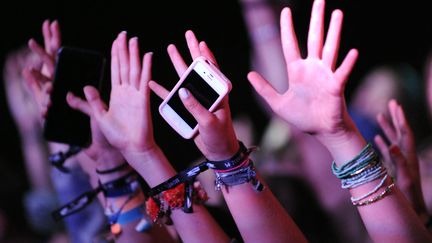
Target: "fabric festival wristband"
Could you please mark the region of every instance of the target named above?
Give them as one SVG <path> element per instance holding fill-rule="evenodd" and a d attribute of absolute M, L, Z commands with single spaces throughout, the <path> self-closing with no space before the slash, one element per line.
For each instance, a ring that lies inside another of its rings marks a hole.
<path fill-rule="evenodd" d="M 150 189 L 149 196 L 153 196 L 159 194 L 164 191 L 171 189 L 177 186 L 182 183 L 189 182 L 193 181 L 199 173 L 206 171 L 208 167 L 205 162 L 187 169 L 180 172 L 175 176 L 172 177 L 166 181 Z"/>
<path fill-rule="evenodd" d="M 229 159 L 220 161 L 206 161 L 208 167 L 214 170 L 226 170 L 240 165 L 244 160 L 244 158 L 252 152 L 252 150 L 248 150 L 245 146 L 240 140 L 239 143 L 239 149 L 236 154 Z"/>
<path fill-rule="evenodd" d="M 135 171 L 132 172 L 120 178 L 113 181 L 102 184 L 99 182 L 105 197 L 118 197 L 130 194 L 134 192 L 140 188 L 140 185 L 138 181 L 137 176 Z"/>

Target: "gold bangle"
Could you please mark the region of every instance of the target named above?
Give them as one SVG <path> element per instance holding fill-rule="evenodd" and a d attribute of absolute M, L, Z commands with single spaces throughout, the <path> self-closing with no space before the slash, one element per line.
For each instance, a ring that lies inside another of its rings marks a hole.
<path fill-rule="evenodd" d="M 363 206 L 371 204 L 376 202 L 382 199 L 392 191 L 390 190 L 394 187 L 394 183 L 393 183 L 388 186 L 387 186 L 385 190 L 383 191 L 378 195 L 370 199 L 360 202 L 357 201 L 352 203 L 355 206 Z"/>

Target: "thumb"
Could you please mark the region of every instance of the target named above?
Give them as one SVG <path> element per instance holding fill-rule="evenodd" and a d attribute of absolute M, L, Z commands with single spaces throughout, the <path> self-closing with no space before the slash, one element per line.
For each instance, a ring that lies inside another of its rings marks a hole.
<path fill-rule="evenodd" d="M 185 88 L 181 88 L 178 93 L 185 107 L 192 115 L 196 120 L 198 123 L 202 125 L 213 119 L 213 114 L 200 104 L 196 98 L 190 93 L 190 91 Z"/>
<path fill-rule="evenodd" d="M 92 111 L 90 106 L 89 106 L 88 102 L 84 100 L 79 97 L 74 95 L 72 92 L 68 92 L 66 98 L 66 100 L 69 106 L 76 110 L 78 110 L 84 113 L 89 116 L 93 115 L 92 114 Z"/>
<path fill-rule="evenodd" d="M 92 86 L 85 86 L 84 89 L 84 93 L 89 105 L 91 108 L 96 119 L 98 119 L 107 112 L 105 103 L 101 100 L 98 90 Z"/>

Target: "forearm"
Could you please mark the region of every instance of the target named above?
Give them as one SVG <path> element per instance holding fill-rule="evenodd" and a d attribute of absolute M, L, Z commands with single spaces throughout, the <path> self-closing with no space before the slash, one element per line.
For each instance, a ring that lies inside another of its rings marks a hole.
<path fill-rule="evenodd" d="M 43 139 L 40 133 L 40 129 L 36 129 L 32 131 L 20 132 L 21 136 L 21 145 L 27 173 L 31 184 L 34 189 L 52 190 L 52 185 L 49 174 L 50 167 L 48 159 L 48 155 L 47 148 Z"/>
<path fill-rule="evenodd" d="M 377 242 L 388 242 L 395 241 L 399 242 L 406 241 L 424 242 L 432 240 L 427 232 L 421 221 L 397 187 L 393 187 L 388 194 L 381 199 L 368 205 L 361 206 L 357 206 L 363 221 L 372 239 Z M 349 128 L 336 136 L 317 137 L 327 148 L 333 156 L 336 166 L 340 167 L 344 163 L 351 160 L 359 154 L 365 146 L 366 142 L 354 125 L 348 125 Z M 367 183 L 354 188 L 349 189 L 350 193 L 353 198 L 358 198 L 374 190 L 378 183 L 376 179 Z M 373 194 L 375 196 L 387 189 L 392 183 L 390 179 L 386 179 L 382 185 L 382 189 Z"/>
<path fill-rule="evenodd" d="M 279 31 L 277 17 L 270 3 L 266 0 L 262 1 L 241 1 L 243 14 L 251 43 L 253 48 L 253 55 L 252 64 L 254 69 L 259 72 L 270 81 L 275 89 L 281 92 L 285 91 L 287 88 L 287 77 Z"/>
<path fill-rule="evenodd" d="M 230 187 L 228 191 L 223 187 L 222 191 L 226 202 L 241 234 L 245 242 L 307 242 L 300 230 L 288 214 L 277 200 L 269 188 L 266 188 L 260 192 L 255 191 L 249 183 L 239 185 Z"/>
<path fill-rule="evenodd" d="M 185 213 L 181 210 L 172 210 L 171 218 L 178 233 L 184 242 L 229 242 L 229 238 L 212 217 L 204 206 L 193 204 L 193 213 Z M 166 181 L 170 178 L 176 175 L 176 171 L 170 164 L 160 148 L 156 146 L 152 149 L 144 153 L 133 153 L 127 152 L 123 153 L 125 157 L 128 161 L 147 182 L 152 188 Z"/>
<path fill-rule="evenodd" d="M 81 165 L 89 176 L 93 187 L 99 186 L 99 183 L 103 184 L 112 182 L 130 174 L 133 170 L 130 166 L 122 167 L 119 170 L 108 173 L 98 173 L 95 171 L 108 171 L 121 165 L 126 162 L 122 155 L 118 152 L 114 150 L 106 150 L 99 154 L 97 160 L 93 161 L 85 152 L 81 152 L 78 156 Z M 173 242 L 165 227 L 153 227 L 149 230 L 144 232 L 140 232 L 135 229 L 142 218 L 139 218 L 125 224 L 120 225 L 121 230 L 120 234 L 116 235 L 116 242 Z M 118 215 L 116 219 L 120 219 L 121 214 L 140 206 L 143 207 L 145 203 L 145 198 L 143 193 L 140 189 L 133 194 L 135 195 L 126 195 L 118 197 L 107 197 L 99 193 L 99 200 L 105 210 L 108 208 L 113 211 L 113 215 Z M 112 223 L 116 224 L 117 222 Z"/>

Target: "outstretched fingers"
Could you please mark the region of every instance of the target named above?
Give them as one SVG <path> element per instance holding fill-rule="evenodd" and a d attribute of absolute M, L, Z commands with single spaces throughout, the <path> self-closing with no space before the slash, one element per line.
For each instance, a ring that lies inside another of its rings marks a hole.
<path fill-rule="evenodd" d="M 61 35 L 60 28 L 59 24 L 57 20 L 54 20 L 50 26 L 51 35 L 50 44 L 50 48 L 53 55 L 58 51 L 61 46 Z"/>
<path fill-rule="evenodd" d="M 285 59 L 286 63 L 288 64 L 296 60 L 301 59 L 300 51 L 298 45 L 298 43 L 293 24 L 291 10 L 287 7 L 282 10 L 280 19 L 281 37 L 282 46 Z"/>
<path fill-rule="evenodd" d="M 279 97 L 279 93 L 274 89 L 269 82 L 262 77 L 259 73 L 255 72 L 250 72 L 247 77 L 250 82 L 259 95 L 264 98 L 267 103 L 273 108 L 275 107 Z"/>
<path fill-rule="evenodd" d="M 140 87 L 141 67 L 140 55 L 139 51 L 138 38 L 134 37 L 129 40 L 129 66 L 130 64 L 129 79 L 130 85 L 131 85 L 137 89 L 141 88 Z"/>
<path fill-rule="evenodd" d="M 338 10 L 334 10 L 331 17 L 329 29 L 327 35 L 323 49 L 322 58 L 323 62 L 334 71 L 338 56 L 339 47 L 340 43 L 341 32 L 343 19 L 343 15 L 342 11 Z"/>
<path fill-rule="evenodd" d="M 118 56 L 119 60 L 120 72 L 121 83 L 128 84 L 129 84 L 129 52 L 127 42 L 127 35 L 126 31 L 122 31 L 119 35 L 119 36 L 117 40 Z"/>
<path fill-rule="evenodd" d="M 310 23 L 309 28 L 307 45 L 308 49 L 308 57 L 315 58 L 321 58 L 323 44 L 324 28 L 324 24 L 325 0 L 315 0 L 313 4 Z"/>
<path fill-rule="evenodd" d="M 199 48 L 202 56 L 204 56 L 210 60 L 215 66 L 219 67 L 216 61 L 216 59 L 213 53 L 208 46 L 206 42 L 202 41 L 199 44 Z"/>
<path fill-rule="evenodd" d="M 348 78 L 354 67 L 358 57 L 358 51 L 355 49 L 351 49 L 346 56 L 340 66 L 336 69 L 335 74 L 335 78 L 342 84 L 340 85 L 345 85 L 348 79 Z"/>
<path fill-rule="evenodd" d="M 183 59 L 181 55 L 175 45 L 171 44 L 167 47 L 167 51 L 171 61 L 178 75 L 179 76 L 180 76 L 187 70 L 188 66 Z"/>
<path fill-rule="evenodd" d="M 169 91 L 159 84 L 157 82 L 153 81 L 149 81 L 149 84 L 148 84 L 151 90 L 159 97 L 163 100 L 169 95 Z"/>
<path fill-rule="evenodd" d="M 52 55 L 53 54 L 50 47 L 51 35 L 52 37 L 50 27 L 51 24 L 49 20 L 48 19 L 44 21 L 42 25 L 42 32 L 45 46 L 45 50 L 48 54 Z"/>
<path fill-rule="evenodd" d="M 118 54 L 118 36 L 113 42 L 111 52 L 111 84 L 113 87 L 121 84 L 120 71 L 120 66 Z"/>
<path fill-rule="evenodd" d="M 189 49 L 192 58 L 194 61 L 197 57 L 201 56 L 201 50 L 200 52 L 199 42 L 196 37 L 192 30 L 187 30 L 185 34 L 187 45 Z"/>
<path fill-rule="evenodd" d="M 143 56 L 143 60 L 141 74 L 140 80 L 139 89 L 145 91 L 145 92 L 149 92 L 148 88 L 147 88 L 152 77 L 151 73 L 152 63 L 152 58 L 153 54 L 152 52 L 148 52 Z"/>

